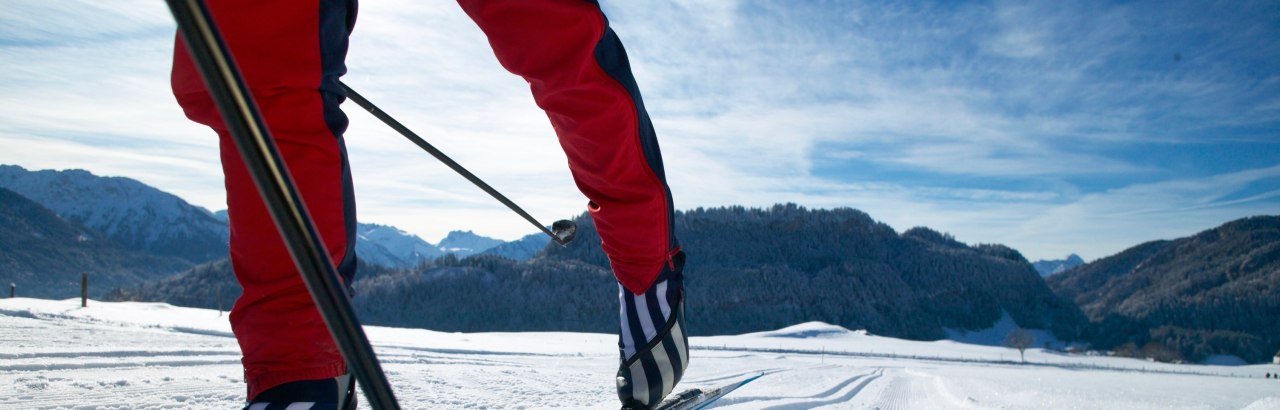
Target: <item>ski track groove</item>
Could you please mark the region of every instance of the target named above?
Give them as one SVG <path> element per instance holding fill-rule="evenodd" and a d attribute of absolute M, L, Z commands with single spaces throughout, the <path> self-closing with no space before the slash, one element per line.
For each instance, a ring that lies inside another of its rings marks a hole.
<path fill-rule="evenodd" d="M 123 369 L 153 367 L 188 367 L 214 365 L 239 365 L 242 361 L 238 358 L 223 360 L 173 360 L 124 362 L 112 363 L 95 363 L 87 364 L 82 362 L 60 363 L 37 363 L 0 366 L 0 371 L 15 372 L 48 371 L 66 370 Z"/>
<path fill-rule="evenodd" d="M 114 406 L 123 406 L 138 405 L 123 400 L 128 397 L 165 397 L 173 401 L 166 403 L 145 403 L 153 407 L 190 407 L 184 404 L 193 396 L 226 400 L 236 403 L 240 400 L 243 387 L 237 379 L 233 384 L 229 379 L 225 389 L 220 389 L 207 383 L 191 381 L 168 384 L 148 384 L 111 387 L 111 384 L 98 383 L 101 388 L 90 389 L 74 383 L 66 383 L 76 390 L 50 394 L 42 394 L 37 392 L 17 393 L 14 397 L 18 399 L 19 403 L 0 402 L 6 408 L 29 409 L 80 408 L 80 405 L 70 405 L 66 403 L 92 403 L 91 408 Z"/>
<path fill-rule="evenodd" d="M 466 355 L 448 353 L 442 354 L 432 354 L 432 352 L 422 352 L 410 350 L 406 352 L 377 352 L 378 358 L 410 358 L 414 359 L 429 358 L 434 358 L 442 360 L 455 360 L 461 363 L 473 363 L 479 365 L 493 365 L 528 366 L 525 363 L 505 360 L 496 360 L 474 357 L 470 357 Z"/>
<path fill-rule="evenodd" d="M 889 386 L 884 389 L 878 399 L 872 407 L 881 410 L 899 410 L 929 408 L 953 408 L 970 407 L 969 403 L 959 399 L 948 393 L 944 393 L 938 380 L 926 374 L 917 373 L 907 369 L 903 369 L 900 374 L 894 375 L 890 380 Z"/>
<path fill-rule="evenodd" d="M 513 364 L 499 363 L 484 361 L 460 359 L 422 357 L 394 358 L 388 358 L 380 357 L 378 361 L 384 364 L 417 365 L 464 365 L 488 367 L 530 367 L 526 364 Z"/>
<path fill-rule="evenodd" d="M 910 399 L 912 396 L 912 383 L 901 376 L 894 376 L 889 380 L 888 385 L 882 392 L 880 396 L 875 403 L 875 408 L 881 410 L 910 410 Z"/>
<path fill-rule="evenodd" d="M 731 379 L 744 378 L 749 375 L 761 374 L 766 375 L 775 373 L 786 370 L 796 370 L 794 369 L 770 368 L 772 369 L 752 370 L 744 372 L 737 372 L 723 376 L 715 376 L 707 378 L 698 379 L 682 380 L 682 384 L 691 385 L 710 383 Z"/>
<path fill-rule="evenodd" d="M 378 344 L 377 349 L 398 349 L 419 352 L 424 352 L 440 354 L 470 355 L 491 356 L 541 357 L 552 357 L 563 356 L 574 357 L 574 354 L 553 354 L 525 352 L 491 351 L 464 349 L 440 348 L 416 347 L 397 345 L 386 345 Z"/>
<path fill-rule="evenodd" d="M 735 402 L 767 401 L 776 400 L 799 399 L 818 399 L 828 397 L 838 392 L 853 383 L 865 377 L 867 377 L 875 373 L 875 370 L 870 372 L 856 374 L 838 383 L 829 389 L 822 392 L 810 395 L 774 396 L 744 396 L 735 398 Z"/>
<path fill-rule="evenodd" d="M 799 402 L 786 403 L 757 408 L 774 410 L 809 409 L 834 404 L 846 402 L 858 395 L 867 385 L 883 376 L 884 369 L 878 368 L 867 372 L 856 374 L 838 383 L 832 387 L 822 392 L 805 396 L 729 396 L 715 402 L 711 407 L 734 405 L 757 402 L 762 405 L 771 401 L 803 399 Z M 840 367 L 835 365 L 830 365 L 806 369 L 789 369 L 794 370 L 813 370 L 819 368 Z M 833 397 L 846 389 L 849 389 L 837 397 Z"/>
<path fill-rule="evenodd" d="M 810 401 L 799 403 L 791 403 L 768 407 L 764 408 L 771 410 L 809 409 L 839 403 L 848 402 L 859 394 L 868 385 L 872 382 L 880 378 L 883 374 L 883 370 L 879 369 L 871 373 L 868 373 L 860 382 L 842 396 L 831 398 L 829 397 L 823 400 Z"/>
<path fill-rule="evenodd" d="M 0 353 L 0 359 L 10 360 L 23 359 L 62 358 L 108 358 L 170 356 L 240 356 L 240 351 L 224 350 L 101 350 L 99 351 L 40 352 L 14 353 Z"/>

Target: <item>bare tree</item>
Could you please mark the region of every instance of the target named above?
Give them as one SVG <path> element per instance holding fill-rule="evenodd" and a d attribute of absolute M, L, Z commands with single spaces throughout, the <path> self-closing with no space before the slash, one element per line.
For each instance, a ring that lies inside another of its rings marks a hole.
<path fill-rule="evenodd" d="M 1145 358 L 1161 362 L 1172 363 L 1182 362 L 1181 354 L 1177 351 L 1160 342 L 1152 341 L 1144 345 L 1140 352 Z"/>
<path fill-rule="evenodd" d="M 1019 350 L 1022 362 L 1025 362 L 1025 350 L 1034 344 L 1035 340 L 1035 337 L 1033 333 L 1020 327 L 1017 327 L 1008 334 L 1004 342 L 1006 346 Z"/>

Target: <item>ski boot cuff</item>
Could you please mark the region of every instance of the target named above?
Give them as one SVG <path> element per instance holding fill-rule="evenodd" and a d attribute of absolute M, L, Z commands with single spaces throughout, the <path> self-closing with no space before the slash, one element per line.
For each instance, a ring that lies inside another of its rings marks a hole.
<path fill-rule="evenodd" d="M 685 328 L 683 290 L 678 288 L 676 301 L 672 306 L 673 313 L 659 330 L 655 337 L 629 357 L 624 353 L 617 375 L 617 389 L 619 397 L 625 408 L 647 408 L 658 403 L 672 391 L 683 375 L 689 360 L 687 335 Z"/>
<path fill-rule="evenodd" d="M 258 410 L 303 408 L 311 410 L 352 410 L 356 409 L 355 379 L 349 374 L 336 377 L 316 380 L 300 380 L 279 385 L 261 393 L 251 401 L 245 405 L 244 410 Z"/>

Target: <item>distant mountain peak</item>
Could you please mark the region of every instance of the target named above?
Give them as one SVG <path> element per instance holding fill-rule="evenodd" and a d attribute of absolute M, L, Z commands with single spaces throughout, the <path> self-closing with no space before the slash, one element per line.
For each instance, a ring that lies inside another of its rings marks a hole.
<path fill-rule="evenodd" d="M 1073 253 L 1063 259 L 1057 260 L 1043 260 L 1037 261 L 1032 264 L 1041 277 L 1046 277 L 1063 272 L 1077 266 L 1084 265 L 1085 261 L 1081 257 Z"/>
<path fill-rule="evenodd" d="M 423 240 L 419 237 L 392 226 L 369 223 L 359 223 L 357 227 L 357 234 L 356 251 L 359 258 L 367 263 L 389 267 L 404 268 L 415 266 L 419 263 L 437 258 L 442 255 L 437 247 Z"/>
<path fill-rule="evenodd" d="M 448 233 L 445 238 L 441 240 L 438 247 L 441 252 L 452 254 L 461 257 L 469 256 L 480 253 L 505 243 L 505 241 L 478 235 L 469 230 L 464 231 L 460 230 L 456 230 Z"/>

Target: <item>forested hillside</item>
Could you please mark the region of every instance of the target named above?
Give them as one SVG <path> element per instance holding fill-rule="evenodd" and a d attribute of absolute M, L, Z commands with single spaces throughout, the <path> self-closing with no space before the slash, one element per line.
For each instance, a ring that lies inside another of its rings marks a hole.
<path fill-rule="evenodd" d="M 680 212 L 676 227 L 688 256 L 687 275 L 690 330 L 696 334 L 728 334 L 778 328 L 813 319 L 890 336 L 920 339 L 941 338 L 945 329 L 985 329 L 1007 312 L 1020 326 L 1051 329 L 1061 339 L 1086 338 L 1095 347 L 1139 355 L 1197 361 L 1216 354 L 1234 354 L 1252 362 L 1267 361 L 1280 342 L 1280 242 L 1280 217 L 1249 217 L 1185 239 L 1150 242 L 1050 277 L 1048 287 L 1019 253 L 1001 245 L 969 245 L 927 228 L 912 228 L 900 234 L 855 209 L 809 210 L 789 204 L 766 209 L 724 208 Z M 451 255 L 407 269 L 397 270 L 362 264 L 355 286 L 355 305 L 365 323 L 453 331 L 517 331 L 528 330 L 615 331 L 617 289 L 589 217 L 578 217 L 579 238 L 567 247 L 549 245 L 527 262 L 490 254 L 459 258 Z M 216 307 L 219 292 L 225 309 L 240 292 L 225 260 L 199 266 L 177 276 L 114 292 L 113 299 L 163 301 L 187 306 Z"/>
<path fill-rule="evenodd" d="M 243 291 L 233 275 L 230 260 L 225 258 L 195 266 L 188 270 L 175 275 L 133 287 L 115 289 L 106 295 L 107 301 L 160 301 L 181 306 L 228 310 Z"/>
<path fill-rule="evenodd" d="M 1237 220 L 1187 238 L 1144 243 L 1117 254 L 1048 278 L 1048 282 L 1056 293 L 1077 303 L 1094 324 L 1087 336 L 1096 348 L 1130 351 L 1146 347 L 1150 350 L 1171 349 L 1185 360 L 1198 361 L 1216 354 L 1234 354 L 1250 362 L 1266 362 L 1280 347 L 1280 259 L 1280 216 L 1259 216 Z"/>
<path fill-rule="evenodd" d="M 1006 311 L 1023 327 L 1053 329 L 1061 338 L 1070 339 L 1085 320 L 1076 306 L 1052 294 L 1026 260 L 1014 250 L 998 245 L 969 246 L 927 228 L 915 228 L 900 234 L 855 209 L 809 210 L 791 204 L 766 209 L 724 208 L 687 211 L 677 216 L 677 229 L 689 258 L 686 269 L 690 330 L 695 334 L 730 334 L 778 328 L 798 323 L 818 320 L 884 335 L 921 339 L 942 338 L 946 328 L 975 330 L 990 327 Z M 355 283 L 355 305 L 365 323 L 453 331 L 561 330 L 607 332 L 616 331 L 616 285 L 589 217 L 578 217 L 579 238 L 567 247 L 552 245 L 530 261 L 518 261 L 490 254 L 461 259 L 449 255 L 407 271 L 363 266 Z M 114 297 L 121 300 L 161 300 L 184 305 L 215 307 L 214 289 L 223 289 L 224 307 L 238 290 L 224 262 L 206 265 L 164 281 L 118 292 Z"/>
<path fill-rule="evenodd" d="M 81 273 L 90 273 L 89 293 L 94 298 L 113 288 L 132 286 L 186 269 L 191 263 L 179 258 L 152 255 L 132 250 L 96 231 L 63 219 L 47 208 L 11 190 L 0 188 L 0 283 L 7 297 L 10 283 L 16 284 L 19 296 L 47 298 L 67 298 L 80 296 Z"/>
<path fill-rule="evenodd" d="M 1070 338 L 1084 318 L 1075 306 L 1053 295 L 1026 260 L 1014 250 L 998 245 L 969 246 L 926 228 L 915 228 L 902 234 L 854 209 L 808 210 L 791 204 L 764 210 L 737 207 L 688 211 L 677 216 L 677 230 L 690 260 L 686 268 L 690 330 L 695 334 L 726 334 L 772 329 L 807 321 L 818 320 L 886 335 L 920 339 L 943 338 L 943 328 L 978 329 L 989 327 L 1006 311 L 1023 327 L 1052 328 L 1060 337 Z M 356 304 L 364 319 L 375 324 L 418 326 L 454 331 L 497 330 L 538 330 L 613 331 L 616 327 L 616 288 L 589 217 L 579 217 L 579 238 L 567 247 L 549 246 L 543 255 L 524 263 L 493 257 L 439 260 L 413 272 L 394 273 L 357 282 Z"/>

